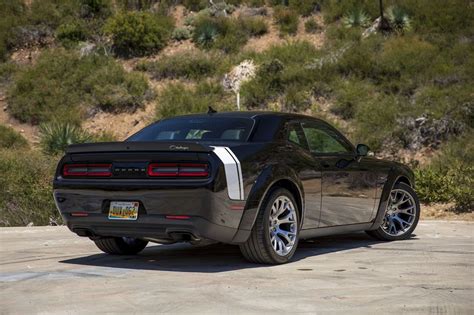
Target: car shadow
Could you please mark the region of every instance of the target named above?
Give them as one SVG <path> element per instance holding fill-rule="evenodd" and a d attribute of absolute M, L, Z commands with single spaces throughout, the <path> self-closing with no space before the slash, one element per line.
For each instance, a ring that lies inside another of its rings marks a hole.
<path fill-rule="evenodd" d="M 138 255 L 128 256 L 116 256 L 104 254 L 98 254 L 60 261 L 60 263 L 88 266 L 116 268 L 184 272 L 217 273 L 250 268 L 272 267 L 273 266 L 250 263 L 245 260 L 241 254 L 238 246 L 222 244 L 215 244 L 201 247 L 183 243 L 149 246 Z M 323 237 L 300 242 L 292 261 L 298 261 L 309 257 L 359 248 L 371 248 L 371 246 L 381 242 L 371 238 L 364 233 L 355 233 L 346 235 Z"/>

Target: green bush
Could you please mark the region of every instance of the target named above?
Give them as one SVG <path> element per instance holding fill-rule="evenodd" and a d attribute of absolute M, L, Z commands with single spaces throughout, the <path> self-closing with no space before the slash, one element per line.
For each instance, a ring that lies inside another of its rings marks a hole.
<path fill-rule="evenodd" d="M 86 111 L 95 108 L 111 111 L 120 111 L 133 109 L 143 104 L 147 96 L 148 90 L 148 83 L 142 75 L 133 72 L 128 74 L 113 58 L 99 55 L 91 55 L 81 58 L 76 53 L 62 50 L 52 50 L 42 53 L 34 65 L 19 71 L 15 81 L 8 90 L 8 97 L 9 109 L 12 115 L 23 122 L 37 124 L 54 120 L 59 120 L 79 124 Z"/>
<path fill-rule="evenodd" d="M 88 35 L 86 27 L 81 22 L 74 22 L 63 24 L 58 27 L 56 31 L 56 37 L 66 48 L 80 41 L 85 41 Z"/>
<path fill-rule="evenodd" d="M 208 4 L 208 1 L 206 0 L 183 0 L 183 4 L 188 10 L 196 12 L 202 10 L 206 8 Z"/>
<path fill-rule="evenodd" d="M 40 145 L 44 154 L 51 155 L 63 154 L 68 146 L 72 144 L 75 144 L 91 142 L 101 142 L 114 141 L 115 137 L 111 133 L 92 134 L 74 125 L 66 123 L 55 122 L 51 123 L 40 125 Z"/>
<path fill-rule="evenodd" d="M 172 32 L 174 25 L 173 20 L 167 16 L 157 15 L 147 12 L 137 12 L 133 11 L 129 12 L 120 13 L 110 18 L 107 22 L 104 28 L 105 33 L 110 35 L 117 53 L 125 55 L 148 55 L 157 52 L 165 47 Z"/>
<path fill-rule="evenodd" d="M 185 52 L 163 57 L 156 61 L 142 62 L 137 65 L 138 70 L 149 72 L 153 78 L 157 80 L 166 79 L 177 79 L 179 78 L 197 80 L 207 77 L 211 77 L 215 75 L 219 66 L 219 60 L 223 57 L 216 54 L 212 54 L 200 52 Z"/>
<path fill-rule="evenodd" d="M 448 143 L 441 149 L 441 154 L 437 157 L 426 167 L 416 170 L 416 189 L 421 201 L 428 203 L 443 202 L 443 203 L 450 202 L 454 203 L 454 210 L 464 212 L 472 212 L 474 209 L 474 145 L 472 141 L 472 131 L 462 138 Z"/>
<path fill-rule="evenodd" d="M 195 87 L 188 87 L 180 83 L 170 84 L 160 93 L 157 99 L 157 106 L 156 113 L 157 119 L 192 113 L 203 113 L 207 112 L 208 106 L 212 106 L 215 110 L 220 109 L 229 108 L 223 105 L 224 92 L 220 84 L 206 82 L 202 82 Z"/>
<path fill-rule="evenodd" d="M 60 25 L 64 23 L 70 22 L 80 17 L 81 7 L 81 1 L 73 0 L 33 0 L 29 6 L 28 19 L 28 23 L 32 25 L 45 25 L 53 30 Z"/>
<path fill-rule="evenodd" d="M 0 226 L 25 226 L 31 222 L 37 225 L 47 225 L 51 222 L 62 223 L 60 216 L 56 209 L 52 195 L 52 180 L 57 160 L 50 157 L 46 157 L 34 150 L 0 149 L 0 188 Z"/>
<path fill-rule="evenodd" d="M 297 13 L 293 10 L 280 6 L 275 8 L 274 13 L 274 18 L 278 26 L 281 35 L 295 35 L 298 29 L 299 18 Z"/>
<path fill-rule="evenodd" d="M 343 23 L 346 28 L 357 27 L 367 27 L 369 23 L 369 16 L 360 8 L 355 8 L 345 14 L 343 18 Z"/>
<path fill-rule="evenodd" d="M 6 61 L 8 53 L 12 46 L 11 40 L 13 35 L 14 28 L 19 25 L 21 25 L 24 21 L 26 13 L 26 7 L 23 1 L 17 0 L 0 1 L 0 11 L 2 16 L 0 19 L 0 61 Z"/>
<path fill-rule="evenodd" d="M 180 28 L 175 28 L 172 33 L 171 38 L 176 41 L 181 41 L 186 40 L 191 38 L 191 31 L 188 29 L 190 28 L 182 27 Z"/>
<path fill-rule="evenodd" d="M 47 124 L 40 125 L 40 143 L 43 153 L 50 155 L 63 154 L 68 145 L 74 144 L 83 143 L 92 141 L 92 137 L 84 131 L 79 127 L 66 123 L 51 123 Z"/>
<path fill-rule="evenodd" d="M 259 67 L 255 78 L 242 85 L 241 92 L 244 106 L 248 108 L 265 108 L 266 105 L 281 98 L 285 102 L 284 107 L 288 106 L 292 110 L 298 109 L 303 110 L 308 103 L 306 93 L 313 87 L 318 75 L 322 75 L 322 72 L 317 72 L 307 68 L 306 64 L 314 59 L 319 54 L 312 44 L 305 42 L 295 42 L 278 46 L 273 46 L 263 53 L 256 56 Z M 299 89 L 301 93 L 295 92 Z"/>
<path fill-rule="evenodd" d="M 267 23 L 266 23 L 264 18 L 260 17 L 239 17 L 239 22 L 244 31 L 250 36 L 252 37 L 261 36 L 267 33 L 268 32 L 268 28 Z"/>
<path fill-rule="evenodd" d="M 294 10 L 303 16 L 308 16 L 315 12 L 316 12 L 319 7 L 321 0 L 288 0 L 288 4 L 290 8 Z"/>
<path fill-rule="evenodd" d="M 237 19 L 225 17 L 215 17 L 201 16 L 194 21 L 194 26 L 193 41 L 202 48 L 209 49 L 213 48 L 215 49 L 219 49 L 226 53 L 235 53 L 247 42 L 248 36 Z"/>
<path fill-rule="evenodd" d="M 10 127 L 2 125 L 0 125 L 0 149 L 15 149 L 28 147 L 28 143 L 26 139 L 20 134 Z"/>
<path fill-rule="evenodd" d="M 396 119 L 399 113 L 403 111 L 403 107 L 399 99 L 395 96 L 381 95 L 377 95 L 368 100 L 364 103 L 359 104 L 356 112 L 354 118 L 355 133 L 354 138 L 356 143 L 366 143 L 372 150 L 377 151 L 381 150 L 384 140 L 393 138 L 393 133 L 397 125 Z"/>
<path fill-rule="evenodd" d="M 354 11 L 352 10 L 360 9 L 367 12 L 368 18 L 372 20 L 379 16 L 379 2 L 371 0 L 346 0 L 342 1 L 324 1 L 321 6 L 324 17 L 326 23 L 330 23 L 335 21 L 341 18 L 349 12 Z M 386 0 L 383 5 L 387 6 Z"/>
<path fill-rule="evenodd" d="M 334 85 L 334 93 L 336 97 L 334 105 L 330 108 L 331 112 L 346 120 L 354 118 L 359 108 L 365 103 L 369 102 L 375 95 L 373 86 L 369 83 L 358 80 L 343 80 Z"/>
<path fill-rule="evenodd" d="M 315 33 L 319 31 L 321 29 L 317 22 L 314 18 L 309 18 L 305 23 L 305 31 L 308 33 Z"/>

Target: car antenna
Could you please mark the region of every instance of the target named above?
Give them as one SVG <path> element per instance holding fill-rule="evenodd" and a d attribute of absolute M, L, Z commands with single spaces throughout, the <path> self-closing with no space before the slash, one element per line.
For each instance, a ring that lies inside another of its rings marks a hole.
<path fill-rule="evenodd" d="M 212 114 L 217 113 L 216 109 L 215 111 L 211 106 L 208 106 L 208 110 L 207 114 L 211 115 Z"/>

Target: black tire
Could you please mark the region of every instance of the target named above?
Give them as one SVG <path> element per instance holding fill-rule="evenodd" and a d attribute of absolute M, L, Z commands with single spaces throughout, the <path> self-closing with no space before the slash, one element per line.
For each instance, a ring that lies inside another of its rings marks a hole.
<path fill-rule="evenodd" d="M 94 242 L 99 249 L 108 254 L 119 255 L 132 255 L 136 254 L 140 252 L 147 246 L 148 242 L 144 240 L 132 238 L 112 237 L 108 237 L 106 238 L 102 238 L 94 240 Z"/>
<path fill-rule="evenodd" d="M 408 239 L 412 234 L 416 227 L 418 223 L 420 215 L 420 208 L 419 199 L 416 193 L 411 186 L 404 183 L 398 183 L 392 188 L 402 190 L 406 192 L 412 196 L 415 203 L 415 217 L 413 222 L 410 228 L 406 230 L 403 234 L 399 235 L 390 235 L 383 229 L 382 225 L 375 230 L 366 231 L 367 234 L 374 238 L 378 240 L 385 241 L 392 241 Z"/>
<path fill-rule="evenodd" d="M 261 206 L 250 236 L 246 243 L 240 245 L 240 249 L 244 257 L 250 262 L 264 264 L 281 264 L 289 262 L 295 252 L 298 245 L 299 233 L 299 224 L 300 220 L 296 202 L 292 194 L 287 190 L 282 188 L 278 188 L 271 191 L 267 196 Z M 286 255 L 282 256 L 276 253 L 272 246 L 270 238 L 270 234 L 268 229 L 270 224 L 269 219 L 273 203 L 281 196 L 286 196 L 292 203 L 295 208 L 297 229 L 293 247 Z"/>

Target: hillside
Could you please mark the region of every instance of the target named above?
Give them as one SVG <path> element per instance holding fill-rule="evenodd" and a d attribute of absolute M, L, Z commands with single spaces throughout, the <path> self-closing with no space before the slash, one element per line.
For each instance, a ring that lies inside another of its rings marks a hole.
<path fill-rule="evenodd" d="M 48 224 L 59 221 L 51 199 L 49 182 L 54 166 L 66 144 L 89 141 L 122 140 L 157 119 L 185 113 L 206 111 L 209 104 L 219 110 L 237 110 L 235 89 L 238 85 L 242 110 L 272 110 L 304 113 L 326 119 L 348 134 L 352 141 L 367 143 L 378 156 L 408 163 L 417 169 L 417 191 L 425 203 L 439 206 L 429 207 L 428 216 L 438 217 L 447 214 L 471 219 L 474 205 L 474 145 L 472 140 L 474 123 L 474 5 L 462 0 L 417 0 L 383 1 L 384 21 L 380 23 L 379 1 L 281 0 L 161 0 L 0 0 L 0 11 L 5 13 L 0 23 L 0 171 L 5 175 L 0 180 L 0 225 Z"/>

